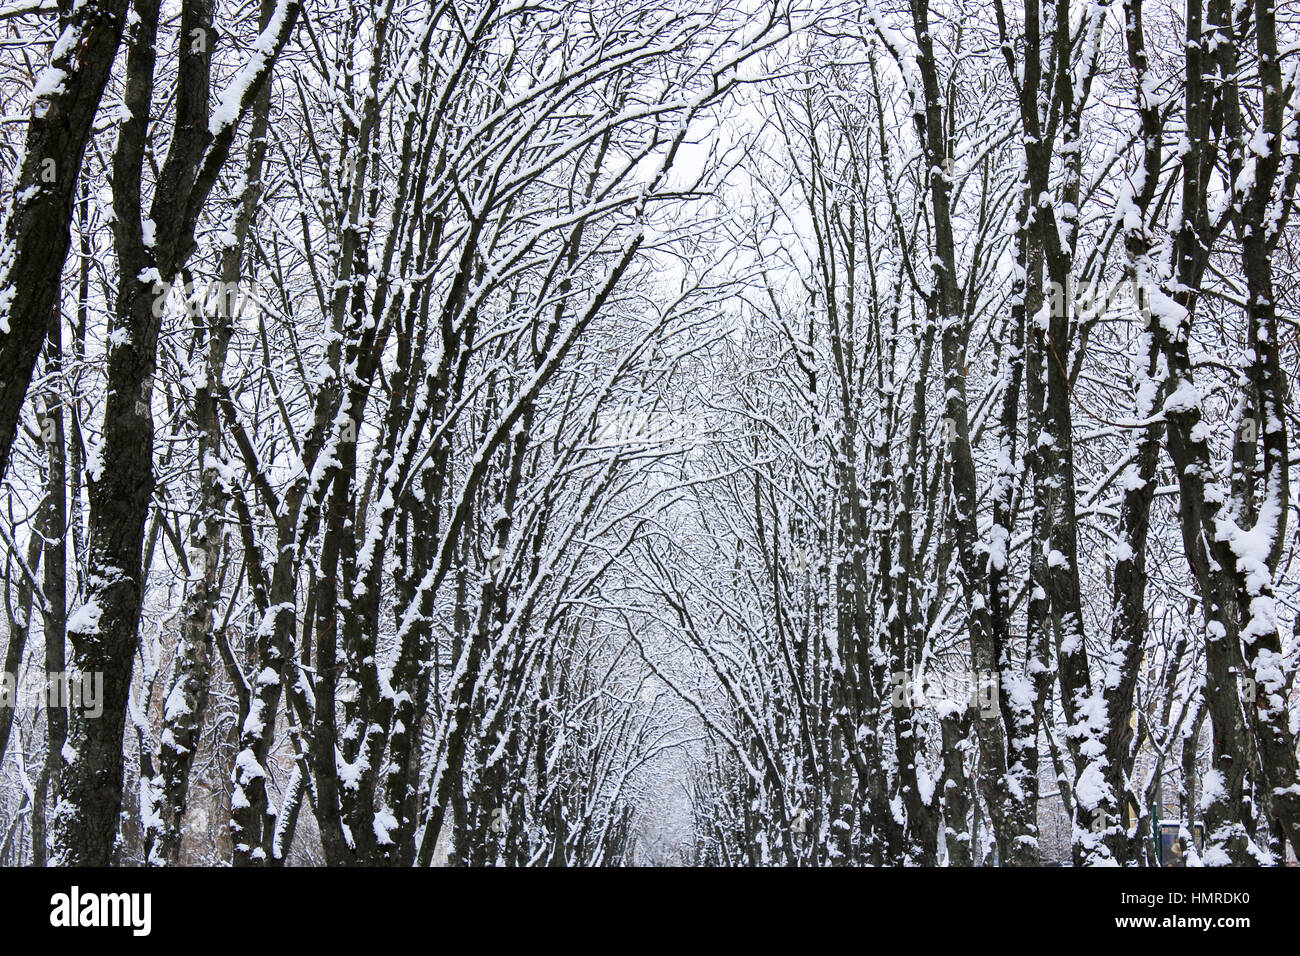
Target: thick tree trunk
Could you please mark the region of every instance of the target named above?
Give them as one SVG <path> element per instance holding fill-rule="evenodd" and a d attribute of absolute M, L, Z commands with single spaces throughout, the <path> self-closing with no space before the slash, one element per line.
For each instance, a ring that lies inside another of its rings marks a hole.
<path fill-rule="evenodd" d="M 62 31 L 50 62 L 37 79 L 37 95 L 32 104 L 23 156 L 6 206 L 0 250 L 0 479 L 4 476 L 32 373 L 47 332 L 69 246 L 74 197 L 94 119 L 117 52 L 126 20 L 127 0 L 87 0 L 60 14 Z"/>

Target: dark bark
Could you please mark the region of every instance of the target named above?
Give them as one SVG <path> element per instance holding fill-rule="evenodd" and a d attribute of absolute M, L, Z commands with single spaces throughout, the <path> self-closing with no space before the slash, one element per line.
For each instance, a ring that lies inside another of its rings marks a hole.
<path fill-rule="evenodd" d="M 7 206 L 0 255 L 0 286 L 4 300 L 0 305 L 0 478 L 4 477 L 30 380 L 47 332 L 69 246 L 74 196 L 92 126 L 120 42 L 126 19 L 127 0 L 90 0 L 61 15 L 63 35 L 46 70 L 39 76 L 40 94 L 33 102 L 22 159 Z"/>

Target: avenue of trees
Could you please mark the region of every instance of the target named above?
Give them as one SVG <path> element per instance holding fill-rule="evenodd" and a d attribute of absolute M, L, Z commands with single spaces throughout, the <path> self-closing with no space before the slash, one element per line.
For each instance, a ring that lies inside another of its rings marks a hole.
<path fill-rule="evenodd" d="M 1300 534 L 1293 478 L 1300 348 L 1293 211 L 1300 174 L 1300 6 L 1288 0 L 629 0 L 11 0 L 0 11 L 0 649 L 0 865 L 1045 865 L 1159 865 L 1160 824 L 1194 865 L 1280 865 L 1300 846 Z"/>

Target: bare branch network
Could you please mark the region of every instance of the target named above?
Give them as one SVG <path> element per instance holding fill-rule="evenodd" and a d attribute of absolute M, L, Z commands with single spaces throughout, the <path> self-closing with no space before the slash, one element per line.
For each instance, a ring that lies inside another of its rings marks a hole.
<path fill-rule="evenodd" d="M 1300 173 L 1300 4 L 1293 0 L 730 0 L 17 0 L 0 11 L 0 647 L 0 865 L 1258 865 L 1285 865 L 1300 845 L 1300 537 L 1294 486 L 1300 298 L 1293 206 Z"/>

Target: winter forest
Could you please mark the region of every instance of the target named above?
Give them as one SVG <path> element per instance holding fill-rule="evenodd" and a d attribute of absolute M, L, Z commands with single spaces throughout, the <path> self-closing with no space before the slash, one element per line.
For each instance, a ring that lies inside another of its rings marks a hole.
<path fill-rule="evenodd" d="M 1300 845 L 1300 499 L 1289 449 L 1300 433 L 1292 380 L 1299 376 L 1300 1 L 1272 0 L 2 0 L 0 39 L 0 866 L 1169 866 L 1285 866 Z"/>

